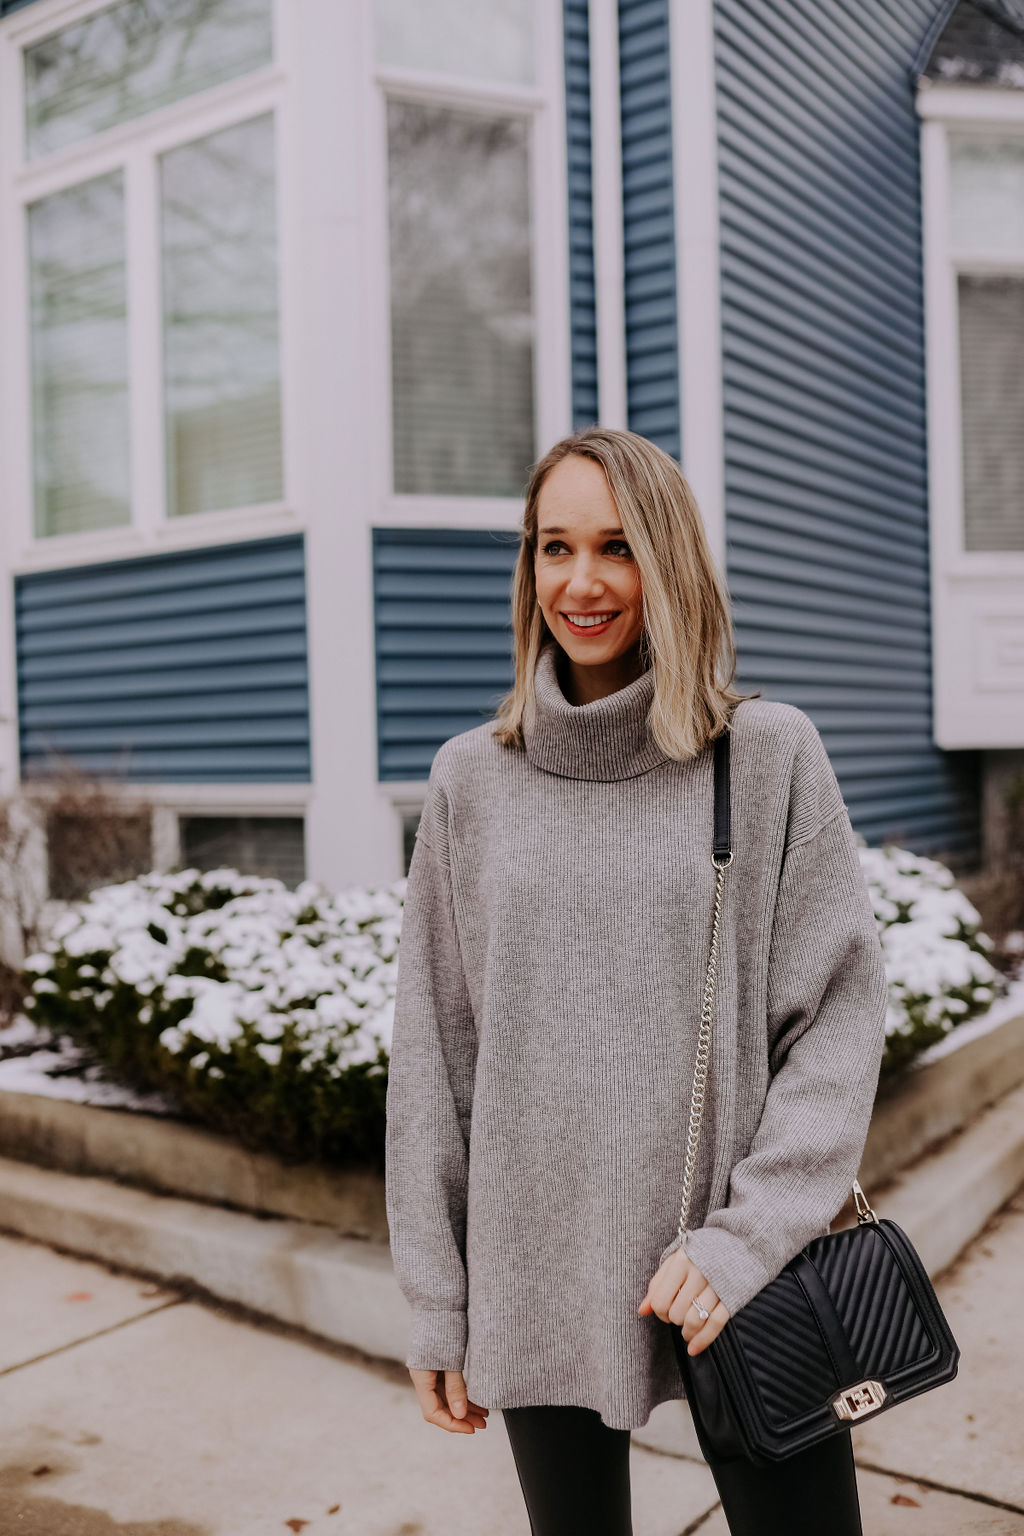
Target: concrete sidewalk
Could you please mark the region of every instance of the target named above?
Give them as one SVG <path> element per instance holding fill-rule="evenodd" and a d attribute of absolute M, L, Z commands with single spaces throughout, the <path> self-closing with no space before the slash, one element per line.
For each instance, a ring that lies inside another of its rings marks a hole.
<path fill-rule="evenodd" d="M 401 1366 L 361 1359 L 351 1349 L 315 1345 L 282 1328 L 259 1326 L 186 1296 L 18 1238 L 2 1237 L 0 1255 L 0 1532 L 28 1536 L 264 1536 L 288 1531 L 339 1536 L 528 1536 L 529 1528 L 500 1412 L 492 1411 L 487 1430 L 471 1436 L 447 1435 L 422 1422 L 406 1371 Z M 964 1355 L 958 1380 L 856 1431 L 866 1536 L 1024 1536 L 1024 1487 L 1018 1381 L 1024 1338 L 1018 1279 L 1024 1270 L 1024 1196 L 1022 1192 L 1004 1208 L 938 1287 Z M 666 1403 L 633 1441 L 632 1460 L 635 1536 L 726 1536 L 711 1477 L 704 1464 L 677 1452 L 689 1444 L 682 1408 Z"/>

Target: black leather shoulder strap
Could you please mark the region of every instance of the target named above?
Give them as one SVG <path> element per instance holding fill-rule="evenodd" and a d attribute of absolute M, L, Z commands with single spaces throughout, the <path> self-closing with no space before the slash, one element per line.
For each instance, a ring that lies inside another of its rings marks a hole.
<path fill-rule="evenodd" d="M 716 860 L 726 858 L 731 851 L 730 751 L 731 730 L 727 729 L 713 740 L 715 787 L 714 823 L 714 836 L 713 853 Z"/>

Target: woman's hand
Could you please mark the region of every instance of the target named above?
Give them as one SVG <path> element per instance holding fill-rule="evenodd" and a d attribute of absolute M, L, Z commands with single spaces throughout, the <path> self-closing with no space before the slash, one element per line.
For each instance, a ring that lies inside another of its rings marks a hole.
<path fill-rule="evenodd" d="M 680 1326 L 691 1357 L 698 1354 L 716 1337 L 731 1315 L 705 1277 L 681 1247 L 666 1257 L 650 1282 L 647 1292 L 638 1310 L 640 1316 L 654 1313 L 664 1321 Z M 708 1315 L 706 1319 L 702 1319 L 693 1303 L 695 1299 Z"/>
<path fill-rule="evenodd" d="M 423 1417 L 428 1422 L 450 1432 L 473 1434 L 477 1428 L 486 1429 L 488 1409 L 470 1401 L 462 1372 L 451 1371 L 410 1369 L 410 1375 L 417 1394 Z"/>

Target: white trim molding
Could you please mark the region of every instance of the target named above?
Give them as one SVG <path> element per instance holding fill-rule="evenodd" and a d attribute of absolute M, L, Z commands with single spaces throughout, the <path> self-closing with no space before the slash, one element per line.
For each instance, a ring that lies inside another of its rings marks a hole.
<path fill-rule="evenodd" d="M 713 0 L 670 0 L 670 39 L 672 135 L 677 271 L 682 468 L 696 496 L 713 553 L 724 575 L 726 550 L 718 193 L 717 116 L 714 64 Z"/>
<path fill-rule="evenodd" d="M 1010 262 L 997 252 L 957 250 L 951 241 L 949 131 L 1024 135 L 1024 91 L 922 84 L 917 104 L 921 118 L 922 218 L 926 364 L 934 726 L 935 743 L 945 749 L 1008 749 L 1024 747 L 1024 552 L 969 551 L 965 549 L 959 344 L 958 277 L 962 271 L 1024 271 L 1024 258 Z"/>
<path fill-rule="evenodd" d="M 625 429 L 628 425 L 624 274 L 624 249 L 619 35 L 616 0 L 588 0 L 593 256 L 594 260 L 599 422 L 607 428 Z"/>

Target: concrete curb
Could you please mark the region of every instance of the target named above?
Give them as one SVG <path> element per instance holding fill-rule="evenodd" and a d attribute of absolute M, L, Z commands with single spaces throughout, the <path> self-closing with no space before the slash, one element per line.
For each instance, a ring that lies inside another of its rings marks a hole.
<path fill-rule="evenodd" d="M 387 1245 L 339 1236 L 320 1225 L 279 1218 L 266 1218 L 130 1188 L 97 1178 L 46 1169 L 0 1158 L 0 1228 L 172 1283 L 192 1280 L 217 1298 L 386 1359 L 404 1361 L 409 1311 L 396 1282 Z M 1024 1086 L 1019 1086 L 980 1116 L 979 1120 L 883 1188 L 869 1191 L 879 1213 L 897 1221 L 914 1241 L 932 1275 L 946 1267 L 1024 1181 Z"/>
<path fill-rule="evenodd" d="M 0 1155 L 76 1174 L 94 1175 L 158 1193 L 258 1214 L 321 1224 L 343 1235 L 386 1243 L 388 1236 L 382 1175 L 371 1169 L 327 1167 L 319 1164 L 289 1164 L 269 1152 L 248 1150 L 227 1136 L 181 1119 L 0 1088 Z"/>
<path fill-rule="evenodd" d="M 0 1229 L 50 1244 L 77 1255 L 103 1260 L 169 1284 L 192 1281 L 214 1296 L 334 1342 L 350 1344 L 371 1355 L 397 1359 L 403 1353 L 409 1313 L 396 1281 L 387 1245 L 337 1236 L 321 1226 L 284 1219 L 269 1219 L 138 1190 L 93 1177 L 72 1175 L 0 1158 Z"/>

